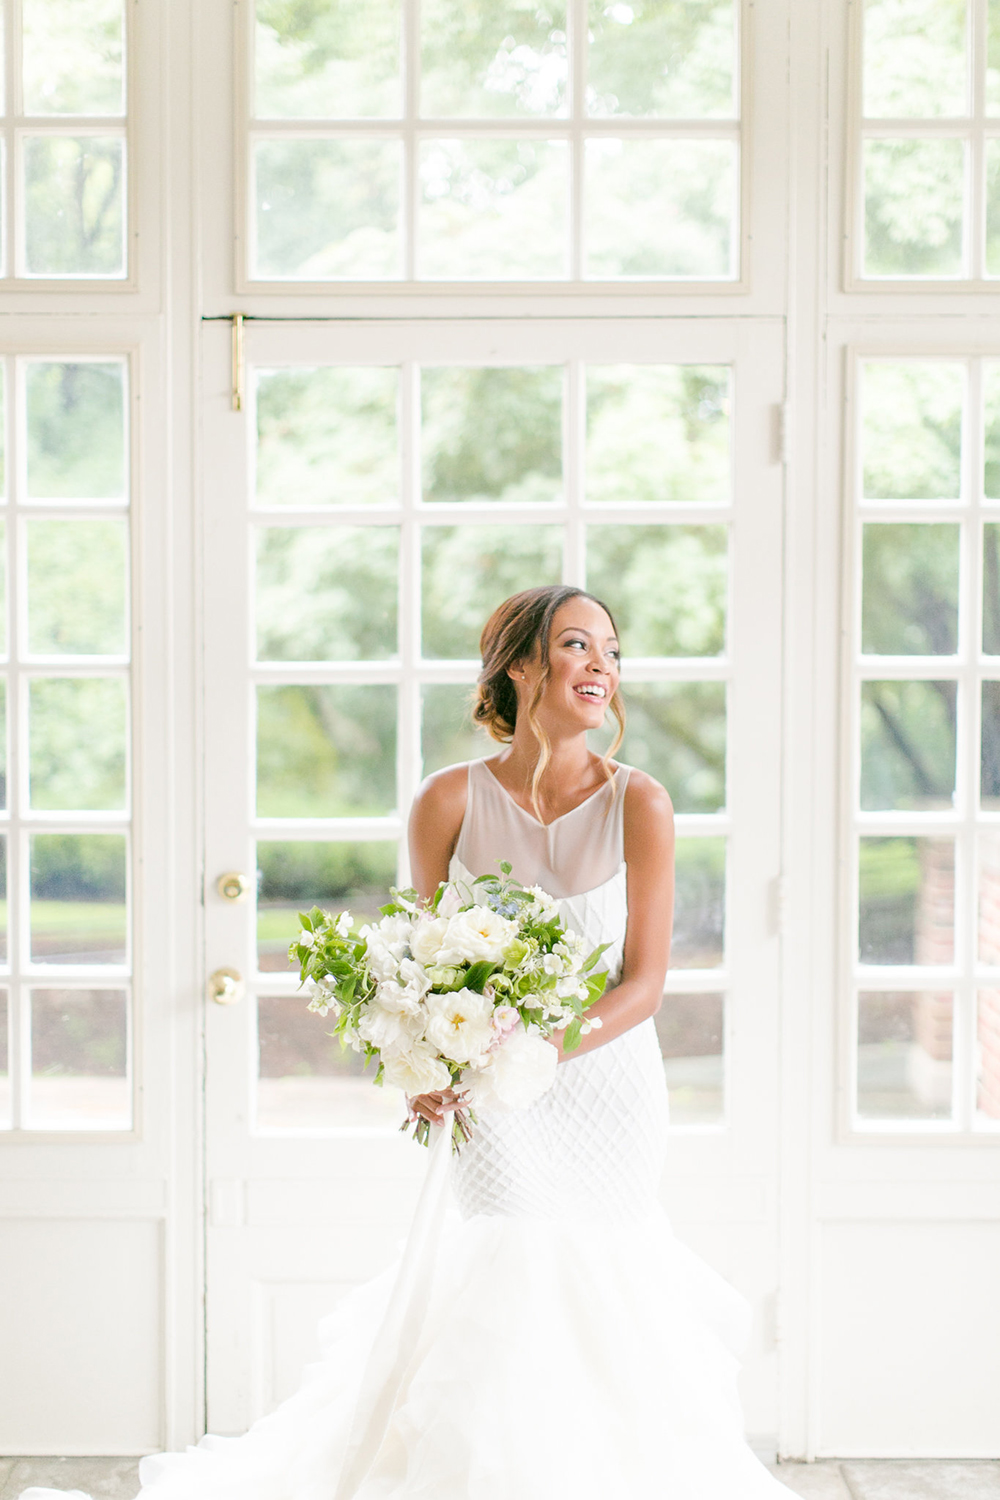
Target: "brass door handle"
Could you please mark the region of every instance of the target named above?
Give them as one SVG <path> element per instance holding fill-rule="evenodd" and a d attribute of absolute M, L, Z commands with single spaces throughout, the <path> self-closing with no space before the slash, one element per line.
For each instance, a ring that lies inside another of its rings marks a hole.
<path fill-rule="evenodd" d="M 228 902 L 235 903 L 244 901 L 252 889 L 252 882 L 249 876 L 237 871 L 221 874 L 216 881 L 216 888 L 220 896 Z"/>
<path fill-rule="evenodd" d="M 220 967 L 210 975 L 207 982 L 207 992 L 210 999 L 221 1005 L 230 1005 L 238 1003 L 245 995 L 245 984 L 239 972 L 231 967 Z"/>

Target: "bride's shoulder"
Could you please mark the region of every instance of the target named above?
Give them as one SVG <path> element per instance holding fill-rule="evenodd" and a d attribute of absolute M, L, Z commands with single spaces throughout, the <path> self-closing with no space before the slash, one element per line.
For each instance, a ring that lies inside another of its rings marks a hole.
<path fill-rule="evenodd" d="M 640 827 L 648 820 L 660 826 L 672 826 L 673 816 L 673 805 L 669 793 L 654 777 L 637 768 L 629 768 L 628 780 L 623 799 L 626 837 L 630 826 Z"/>
<path fill-rule="evenodd" d="M 426 814 L 447 819 L 458 816 L 459 821 L 464 814 L 468 795 L 469 762 L 464 762 L 443 768 L 426 777 L 418 789 L 414 801 L 414 808 Z"/>

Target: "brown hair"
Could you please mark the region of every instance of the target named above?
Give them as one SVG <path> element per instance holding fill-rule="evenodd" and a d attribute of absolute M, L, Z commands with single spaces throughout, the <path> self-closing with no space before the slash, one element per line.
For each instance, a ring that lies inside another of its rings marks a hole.
<path fill-rule="evenodd" d="M 559 607 L 573 598 L 587 598 L 604 610 L 616 631 L 613 615 L 603 601 L 581 589 L 564 585 L 548 585 L 525 590 L 508 598 L 493 612 L 483 629 L 480 641 L 482 664 L 472 716 L 496 740 L 505 744 L 513 738 L 518 712 L 517 692 L 508 670 L 518 662 L 532 657 L 537 646 L 543 669 L 526 711 L 528 723 L 541 749 L 532 779 L 530 799 L 541 821 L 538 797 L 539 784 L 551 757 L 551 744 L 536 715 L 549 675 L 549 641 L 552 621 Z M 625 706 L 617 688 L 608 705 L 618 724 L 617 735 L 602 760 L 606 778 L 611 779 L 610 762 L 625 736 Z"/>

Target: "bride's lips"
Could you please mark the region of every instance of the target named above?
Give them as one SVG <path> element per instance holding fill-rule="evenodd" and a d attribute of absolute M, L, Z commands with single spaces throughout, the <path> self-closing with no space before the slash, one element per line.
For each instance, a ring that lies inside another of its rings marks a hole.
<path fill-rule="evenodd" d="M 601 702 L 605 701 L 608 695 L 607 689 L 603 684 L 595 683 L 582 683 L 573 686 L 573 690 L 576 695 L 590 701 Z"/>

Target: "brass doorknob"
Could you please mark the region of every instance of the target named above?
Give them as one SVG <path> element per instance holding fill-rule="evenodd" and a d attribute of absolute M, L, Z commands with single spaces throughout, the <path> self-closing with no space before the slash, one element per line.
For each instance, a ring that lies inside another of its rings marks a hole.
<path fill-rule="evenodd" d="M 210 975 L 207 982 L 207 990 L 209 998 L 220 1005 L 230 1005 L 238 1003 L 245 995 L 245 984 L 239 972 L 231 967 L 220 967 Z"/>
<path fill-rule="evenodd" d="M 219 877 L 216 883 L 216 888 L 219 894 L 224 900 L 234 903 L 244 901 L 253 886 L 250 877 L 240 872 L 226 872 Z"/>

